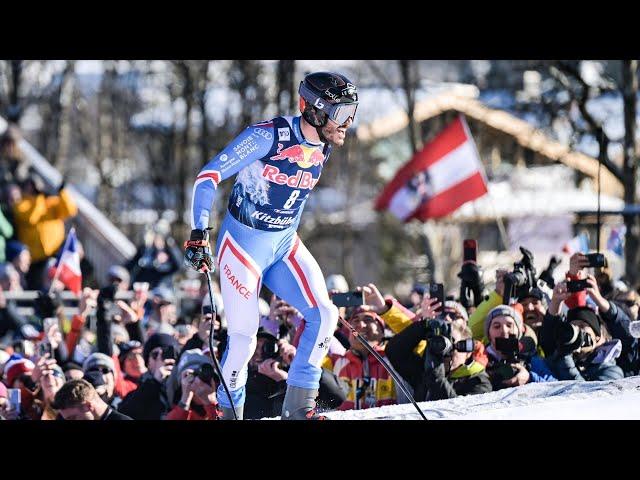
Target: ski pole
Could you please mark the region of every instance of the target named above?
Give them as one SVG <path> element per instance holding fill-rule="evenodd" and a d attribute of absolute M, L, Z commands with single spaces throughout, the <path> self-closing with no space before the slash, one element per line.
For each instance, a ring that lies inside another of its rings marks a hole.
<path fill-rule="evenodd" d="M 363 345 L 382 365 L 392 377 L 407 398 L 408 398 L 419 413 L 423 420 L 428 420 L 404 384 L 404 383 L 391 368 L 390 369 L 380 354 L 369 344 L 367 340 L 362 337 L 349 323 L 340 316 L 339 317 L 339 321 L 348 328 L 351 332 Z"/>
<path fill-rule="evenodd" d="M 212 293 L 211 283 L 208 271 L 204 272 L 207 279 L 208 289 L 213 313 L 209 337 L 209 350 L 219 377 L 225 391 L 230 401 L 235 420 L 238 420 L 237 413 L 227 385 L 223 377 L 222 370 L 214 352 L 213 343 L 215 320 L 217 316 L 217 308 Z"/>

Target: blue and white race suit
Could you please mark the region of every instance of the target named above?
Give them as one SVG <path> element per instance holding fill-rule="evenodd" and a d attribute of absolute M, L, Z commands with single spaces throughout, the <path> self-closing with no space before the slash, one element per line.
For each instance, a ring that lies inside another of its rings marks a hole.
<path fill-rule="evenodd" d="M 193 229 L 207 229 L 215 190 L 221 181 L 238 173 L 228 204 L 228 211 L 221 225 L 216 244 L 216 249 L 221 288 L 228 327 L 228 344 L 222 360 L 223 374 L 235 405 L 244 405 L 248 363 L 256 347 L 256 335 L 259 325 L 258 298 L 262 282 L 277 295 L 298 309 L 305 319 L 306 324 L 288 375 L 287 384 L 303 388 L 318 388 L 321 371 L 320 365 L 326 353 L 338 320 L 338 310 L 330 301 L 320 267 L 297 235 L 296 231 L 307 197 L 318 181 L 331 149 L 330 145 L 309 142 L 302 134 L 299 117 L 280 117 L 248 127 L 201 170 L 194 184 L 191 219 Z M 220 405 L 230 408 L 231 404 L 223 388 L 219 387 L 217 394 Z"/>

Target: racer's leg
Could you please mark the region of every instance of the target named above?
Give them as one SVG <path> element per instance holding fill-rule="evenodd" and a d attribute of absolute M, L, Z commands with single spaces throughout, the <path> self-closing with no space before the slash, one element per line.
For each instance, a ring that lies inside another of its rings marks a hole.
<path fill-rule="evenodd" d="M 321 363 L 327 352 L 331 338 L 338 322 L 338 311 L 329 298 L 322 272 L 316 261 L 296 234 L 293 238 L 287 251 L 281 259 L 270 267 L 264 274 L 264 282 L 274 293 L 298 309 L 305 319 L 305 328 L 300 339 L 295 357 L 290 368 L 287 383 L 290 391 L 293 386 L 310 392 L 317 391 L 321 374 Z"/>
<path fill-rule="evenodd" d="M 236 410 L 244 405 L 245 397 L 245 386 L 247 378 L 247 365 L 256 348 L 256 335 L 259 325 L 258 296 L 260 291 L 263 268 L 273 259 L 273 251 L 269 239 L 257 231 L 241 224 L 228 215 L 223 223 L 218 238 L 216 251 L 220 276 L 220 287 L 225 309 L 227 323 L 228 343 L 222 359 L 222 369 L 223 377 L 229 389 Z M 217 398 L 225 414 L 231 412 L 231 404 L 221 384 L 217 391 Z"/>

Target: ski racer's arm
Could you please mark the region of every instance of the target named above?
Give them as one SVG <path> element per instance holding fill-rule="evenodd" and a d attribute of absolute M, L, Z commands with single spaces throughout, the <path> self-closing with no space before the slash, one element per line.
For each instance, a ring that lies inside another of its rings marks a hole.
<path fill-rule="evenodd" d="M 253 162 L 262 158 L 268 153 L 274 143 L 274 132 L 273 123 L 251 125 L 242 132 L 217 155 L 205 165 L 199 173 L 195 181 L 194 186 L 191 216 L 192 229 L 205 230 L 208 226 L 210 213 L 212 206 L 215 190 L 220 182 L 234 175 Z"/>

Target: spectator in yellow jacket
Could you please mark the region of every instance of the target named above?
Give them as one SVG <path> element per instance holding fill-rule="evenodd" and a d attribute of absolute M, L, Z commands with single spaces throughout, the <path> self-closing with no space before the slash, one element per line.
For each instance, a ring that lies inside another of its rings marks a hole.
<path fill-rule="evenodd" d="M 64 187 L 64 181 L 57 194 L 49 196 L 44 194 L 42 186 L 35 180 L 31 178 L 24 182 L 21 197 L 14 203 L 13 210 L 18 239 L 28 247 L 32 257 L 32 265 L 27 277 L 27 285 L 29 289 L 37 290 L 41 288 L 42 278 L 42 271 L 45 267 L 48 258 L 57 254 L 65 239 L 65 228 L 64 219 L 77 215 L 77 206 L 69 193 Z"/>

